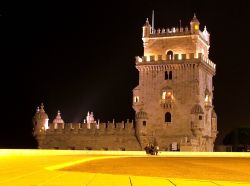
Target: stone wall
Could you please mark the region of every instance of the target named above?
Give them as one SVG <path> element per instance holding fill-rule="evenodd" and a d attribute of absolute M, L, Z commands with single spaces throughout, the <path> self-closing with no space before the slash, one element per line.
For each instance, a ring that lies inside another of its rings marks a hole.
<path fill-rule="evenodd" d="M 50 124 L 50 128 L 43 133 L 39 135 L 39 148 L 46 149 L 85 149 L 102 150 L 100 149 L 107 150 L 142 150 L 135 135 L 135 131 L 133 122 L 126 123 L 122 122 L 120 123 L 100 123 L 98 127 L 96 123 L 92 123 L 90 129 L 87 128 L 87 123 L 79 124 L 81 123 L 67 123 L 63 125 L 65 126 L 61 128 L 59 124 L 57 129 L 55 129 L 53 124 Z"/>

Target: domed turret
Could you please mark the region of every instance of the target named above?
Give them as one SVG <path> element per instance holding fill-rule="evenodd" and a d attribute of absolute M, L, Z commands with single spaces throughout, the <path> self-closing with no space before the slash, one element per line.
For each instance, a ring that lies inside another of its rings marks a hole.
<path fill-rule="evenodd" d="M 195 14 L 194 15 L 194 16 L 190 23 L 190 27 L 191 33 L 197 34 L 198 32 L 199 34 L 199 27 L 200 23 Z"/>
<path fill-rule="evenodd" d="M 212 109 L 211 118 L 212 121 L 211 126 L 212 135 L 215 139 L 218 133 L 217 128 L 217 114 L 216 114 L 214 109 Z"/>
<path fill-rule="evenodd" d="M 143 109 L 140 109 L 140 111 L 136 113 L 136 117 L 137 121 L 139 119 L 148 119 L 147 114 Z"/>
<path fill-rule="evenodd" d="M 41 120 L 48 119 L 48 115 L 46 113 L 44 109 L 44 106 L 42 102 L 40 107 L 41 108 L 37 107 L 35 117 L 34 115 L 34 119 Z"/>
<path fill-rule="evenodd" d="M 142 28 L 143 30 L 142 35 L 143 45 L 144 47 L 147 46 L 149 38 L 151 31 L 151 25 L 149 23 L 148 18 L 147 18 L 145 23 L 143 27 Z"/>
<path fill-rule="evenodd" d="M 42 102 L 40 107 L 41 108 L 37 107 L 35 116 L 33 118 L 34 131 L 34 135 L 36 135 L 46 130 L 47 128 L 48 130 L 48 121 L 49 119 L 47 113 L 45 112 L 43 103 Z"/>
<path fill-rule="evenodd" d="M 212 118 L 217 118 L 217 115 L 214 109 L 212 111 L 211 117 L 212 115 Z"/>
<path fill-rule="evenodd" d="M 54 127 L 56 130 L 58 128 L 58 124 L 62 124 L 62 128 L 64 128 L 63 124 L 64 126 L 64 121 L 61 117 L 61 114 L 59 110 L 58 109 L 57 115 L 53 121 Z"/>
<path fill-rule="evenodd" d="M 208 31 L 207 30 L 206 26 L 205 25 L 203 32 L 202 33 L 205 39 L 208 43 L 209 45 L 210 41 L 210 35 Z"/>
<path fill-rule="evenodd" d="M 149 23 L 148 18 L 147 18 L 145 23 L 143 27 L 143 38 L 148 37 L 149 37 L 151 29 L 151 25 Z"/>
<path fill-rule="evenodd" d="M 201 106 L 199 105 L 201 104 L 195 104 L 192 108 L 191 110 L 191 114 L 204 114 L 204 112 Z"/>
<path fill-rule="evenodd" d="M 142 148 L 144 148 L 149 142 L 147 136 L 147 130 L 148 126 L 147 128 L 148 117 L 147 113 L 141 108 L 139 112 L 136 113 L 136 132 L 137 138 L 138 138 Z"/>
<path fill-rule="evenodd" d="M 60 123 L 64 123 L 63 119 L 61 118 L 61 114 L 59 110 L 58 110 L 56 118 L 53 120 L 53 123 L 57 123 L 56 124 Z"/>
<path fill-rule="evenodd" d="M 192 117 L 191 122 L 191 131 L 192 131 L 194 136 L 201 136 L 203 131 L 204 131 L 204 126 L 205 122 L 204 117 L 204 113 L 203 109 L 200 104 L 196 104 L 192 107 L 191 112 Z"/>

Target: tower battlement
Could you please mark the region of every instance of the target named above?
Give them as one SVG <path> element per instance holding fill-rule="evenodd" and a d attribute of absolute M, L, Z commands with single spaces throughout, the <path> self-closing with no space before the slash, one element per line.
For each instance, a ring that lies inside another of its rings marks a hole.
<path fill-rule="evenodd" d="M 200 30 L 200 23 L 195 15 L 194 16 L 190 23 L 190 27 L 181 27 L 164 28 L 155 30 L 153 25 L 152 28 L 147 18 L 146 22 L 142 28 L 142 37 L 144 49 L 144 56 L 149 56 L 168 55 L 172 60 L 175 54 L 187 54 L 194 53 L 198 57 L 198 53 L 202 53 L 208 59 L 210 44 L 210 35 L 205 26 L 203 31 Z"/>
<path fill-rule="evenodd" d="M 189 36 L 193 34 L 188 26 L 184 27 L 186 28 L 182 27 L 178 27 L 164 28 L 159 28 L 154 30 L 154 32 L 151 32 L 148 37 L 157 39 L 165 37 L 185 36 Z M 205 26 L 204 31 L 199 30 L 197 34 L 198 35 L 199 35 L 202 40 L 208 44 L 209 44 L 210 40 L 209 42 L 208 31 L 207 33 L 206 28 Z"/>
<path fill-rule="evenodd" d="M 183 64 L 192 62 L 193 63 L 202 63 L 204 64 L 213 70 L 215 70 L 216 66 L 216 64 L 206 57 L 201 53 L 198 53 L 198 55 L 195 55 L 195 53 L 192 53 L 188 54 L 174 54 L 172 58 L 171 57 L 170 59 L 168 55 L 159 55 L 141 56 L 143 57 L 136 56 L 136 62 L 135 60 L 136 65 L 150 65 L 171 64 Z"/>
<path fill-rule="evenodd" d="M 100 134 L 103 133 L 117 132 L 121 132 L 128 133 L 134 130 L 134 124 L 133 120 L 131 121 L 127 120 L 126 122 L 122 121 L 123 122 L 117 122 L 97 123 L 89 123 L 91 124 L 85 123 L 66 123 L 62 125 L 63 124 L 57 124 L 57 126 L 52 123 L 49 124 L 49 128 L 44 131 L 43 134 L 45 134 L 50 133 L 48 134 L 57 133 L 89 133 L 89 134 L 97 132 Z"/>

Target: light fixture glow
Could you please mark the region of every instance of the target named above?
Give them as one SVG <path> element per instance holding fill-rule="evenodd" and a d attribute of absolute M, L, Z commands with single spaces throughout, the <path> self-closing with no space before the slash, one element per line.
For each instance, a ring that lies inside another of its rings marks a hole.
<path fill-rule="evenodd" d="M 205 98 L 205 102 L 208 102 L 209 100 L 208 95 L 206 95 Z"/>
<path fill-rule="evenodd" d="M 162 94 L 162 99 L 165 100 L 166 94 L 165 90 Z"/>

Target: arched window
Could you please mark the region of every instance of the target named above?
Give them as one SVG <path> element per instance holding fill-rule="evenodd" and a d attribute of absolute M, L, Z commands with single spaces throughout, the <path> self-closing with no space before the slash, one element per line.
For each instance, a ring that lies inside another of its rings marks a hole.
<path fill-rule="evenodd" d="M 134 96 L 134 102 L 137 103 L 139 102 L 139 96 Z"/>
<path fill-rule="evenodd" d="M 169 71 L 169 80 L 172 80 L 172 71 Z"/>
<path fill-rule="evenodd" d="M 172 52 L 171 50 L 167 52 L 167 56 L 168 60 L 173 60 L 173 50 Z"/>
<path fill-rule="evenodd" d="M 169 123 L 170 121 L 171 123 L 171 113 L 169 112 L 168 111 L 165 115 L 165 122 Z"/>
<path fill-rule="evenodd" d="M 143 126 L 146 126 L 146 121 L 143 121 Z"/>
<path fill-rule="evenodd" d="M 168 78 L 168 71 L 165 71 L 165 80 L 168 80 L 169 76 Z"/>

